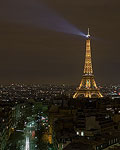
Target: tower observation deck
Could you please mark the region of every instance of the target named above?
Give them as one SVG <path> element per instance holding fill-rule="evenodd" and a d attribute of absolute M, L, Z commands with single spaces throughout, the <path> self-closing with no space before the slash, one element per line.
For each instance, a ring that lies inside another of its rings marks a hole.
<path fill-rule="evenodd" d="M 86 51 L 85 60 L 84 71 L 81 82 L 79 86 L 76 90 L 75 95 L 74 93 L 73 98 L 83 97 L 90 98 L 98 98 L 103 97 L 101 93 L 100 92 L 99 88 L 97 86 L 95 81 L 92 67 L 91 52 L 90 40 L 89 27 L 88 29 L 88 33 L 86 37 L 87 37 L 86 42 Z"/>

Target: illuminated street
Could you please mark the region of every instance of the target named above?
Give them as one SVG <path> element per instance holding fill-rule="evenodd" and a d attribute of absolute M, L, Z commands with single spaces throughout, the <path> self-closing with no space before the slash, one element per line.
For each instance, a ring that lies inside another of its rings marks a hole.
<path fill-rule="evenodd" d="M 25 136 L 23 141 L 21 142 L 20 147 L 21 150 L 37 150 L 37 144 L 36 146 L 37 137 L 35 135 L 35 130 L 37 130 L 37 126 L 33 120 L 32 122 L 28 122 L 28 124 L 27 124 L 25 129 L 24 132 L 24 136 Z"/>
<path fill-rule="evenodd" d="M 48 122 L 48 117 L 42 112 L 37 112 L 37 113 L 31 116 L 27 116 L 25 119 L 24 123 L 19 125 L 11 136 L 7 147 L 6 146 L 6 150 L 14 150 L 12 149 L 17 150 L 41 150 L 41 148 L 44 147 L 44 150 L 46 149 L 47 150 L 48 148 L 47 141 L 42 141 L 42 137 L 44 132 L 43 132 L 46 128 L 47 130 Z M 34 112 L 34 108 L 33 106 L 33 110 Z M 21 130 L 21 126 L 22 124 L 22 128 Z M 41 146 L 42 143 L 42 147 Z"/>
<path fill-rule="evenodd" d="M 29 122 L 27 123 L 25 128 L 23 129 L 25 130 L 16 130 L 12 138 L 16 139 L 15 140 L 15 141 L 14 145 L 11 145 L 9 149 L 12 149 L 15 145 L 16 149 L 23 150 L 36 150 L 38 149 L 36 144 L 37 140 L 37 137 L 35 136 L 35 132 L 37 129 L 37 124 L 33 121 L 31 122 Z"/>

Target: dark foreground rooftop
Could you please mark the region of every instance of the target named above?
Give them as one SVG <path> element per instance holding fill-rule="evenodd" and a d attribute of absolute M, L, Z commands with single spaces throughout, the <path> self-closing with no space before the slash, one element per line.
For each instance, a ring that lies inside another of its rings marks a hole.
<path fill-rule="evenodd" d="M 81 143 L 81 142 L 77 143 L 71 143 L 62 150 L 93 150 L 93 149 L 90 145 Z"/>

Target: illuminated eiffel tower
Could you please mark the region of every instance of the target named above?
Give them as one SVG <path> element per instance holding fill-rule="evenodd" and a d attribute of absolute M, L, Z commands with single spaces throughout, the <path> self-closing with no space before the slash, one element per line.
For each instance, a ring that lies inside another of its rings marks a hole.
<path fill-rule="evenodd" d="M 97 86 L 95 81 L 92 67 L 91 54 L 90 40 L 89 27 L 88 30 L 88 35 L 85 37 L 87 37 L 86 42 L 86 53 L 85 60 L 84 73 L 82 77 L 82 79 L 80 85 L 76 90 L 76 92 L 73 96 L 73 98 L 81 97 L 92 98 L 92 97 L 97 98 L 103 97 L 101 93 L 100 92 L 99 88 Z"/>

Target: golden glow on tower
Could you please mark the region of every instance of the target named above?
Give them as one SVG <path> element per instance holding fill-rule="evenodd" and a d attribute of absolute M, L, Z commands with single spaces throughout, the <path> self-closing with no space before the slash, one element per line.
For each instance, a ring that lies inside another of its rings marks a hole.
<path fill-rule="evenodd" d="M 90 41 L 90 39 L 87 39 L 86 42 L 86 52 L 85 63 L 84 70 L 84 74 L 93 74 L 92 66 L 91 55 Z"/>
<path fill-rule="evenodd" d="M 99 97 L 97 98 L 103 97 L 98 88 L 95 81 L 93 73 L 92 65 L 91 56 L 91 51 L 90 40 L 89 27 L 88 30 L 88 35 L 85 37 L 87 37 L 86 42 L 86 52 L 85 59 L 84 72 L 80 85 L 77 89 L 76 93 L 73 95 L 73 99 L 74 98 L 80 97 L 79 96 L 92 98 L 93 97 Z"/>

